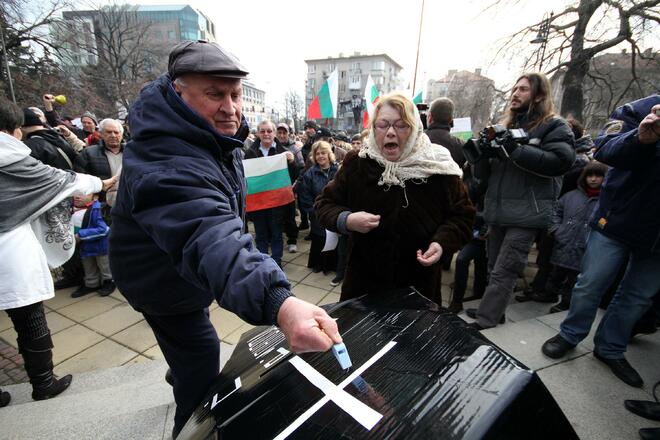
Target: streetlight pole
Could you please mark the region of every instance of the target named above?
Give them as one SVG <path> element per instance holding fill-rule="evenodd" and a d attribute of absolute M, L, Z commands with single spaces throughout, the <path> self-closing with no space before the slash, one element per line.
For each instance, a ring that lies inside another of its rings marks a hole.
<path fill-rule="evenodd" d="M 2 48 L 4 61 L 10 92 L 11 98 L 14 103 L 16 103 L 16 99 L 15 97 L 11 75 L 6 48 L 4 38 L 4 30 L 0 28 L 0 44 Z"/>
<path fill-rule="evenodd" d="M 534 39 L 529 42 L 535 44 L 542 44 L 536 54 L 536 63 L 538 66 L 538 71 L 541 71 L 547 44 L 548 43 L 549 29 L 550 22 L 553 16 L 553 12 L 551 12 L 549 16 L 545 13 L 539 28 L 539 31 Z"/>
<path fill-rule="evenodd" d="M 413 82 L 412 95 L 413 99 L 415 97 L 416 83 L 417 71 L 418 69 L 419 53 L 421 38 L 423 18 L 425 0 L 422 0 L 422 6 L 420 14 L 420 19 L 418 39 L 416 59 L 414 74 Z"/>

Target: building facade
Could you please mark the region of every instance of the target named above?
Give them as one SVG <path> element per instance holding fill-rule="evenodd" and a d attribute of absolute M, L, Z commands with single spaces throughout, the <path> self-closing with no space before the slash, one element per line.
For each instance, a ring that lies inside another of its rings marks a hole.
<path fill-rule="evenodd" d="M 305 60 L 308 70 L 306 84 L 305 108 L 309 107 L 310 103 L 319 91 L 323 83 L 334 70 L 338 70 L 338 93 L 337 118 L 319 121 L 330 128 L 354 133 L 361 130 L 361 113 L 365 105 L 363 97 L 368 75 L 371 75 L 377 89 L 384 94 L 401 88 L 400 73 L 403 67 L 386 54 L 364 55 L 356 52 L 350 56 L 345 56 L 340 53 L 338 57 L 330 57 L 322 59 L 311 59 Z"/>
<path fill-rule="evenodd" d="M 242 107 L 242 111 L 251 128 L 256 128 L 258 123 L 265 119 L 271 119 L 272 110 L 266 108 L 265 101 L 265 91 L 259 89 L 252 83 L 244 80 L 242 83 L 243 102 Z"/>
<path fill-rule="evenodd" d="M 435 99 L 441 97 L 449 97 L 455 104 L 454 118 L 471 118 L 472 131 L 475 133 L 490 124 L 495 92 L 494 81 L 482 75 L 479 68 L 473 72 L 462 70 L 449 70 L 446 76 L 436 80 L 432 79 L 427 82 L 426 102 L 430 104 Z"/>
<path fill-rule="evenodd" d="M 187 5 L 129 5 L 121 7 L 121 20 L 128 21 L 137 25 L 143 25 L 148 35 L 143 41 L 155 47 L 168 48 L 181 41 L 203 39 L 216 42 L 215 25 L 211 19 L 202 12 Z M 98 37 L 104 32 L 111 32 L 106 27 L 104 16 L 113 13 L 110 8 L 105 10 L 86 10 L 64 11 L 63 15 L 64 25 L 54 25 L 51 29 L 51 34 L 53 38 L 62 48 L 61 62 L 68 68 L 75 68 L 94 65 L 98 62 L 98 51 L 103 50 L 103 39 Z"/>

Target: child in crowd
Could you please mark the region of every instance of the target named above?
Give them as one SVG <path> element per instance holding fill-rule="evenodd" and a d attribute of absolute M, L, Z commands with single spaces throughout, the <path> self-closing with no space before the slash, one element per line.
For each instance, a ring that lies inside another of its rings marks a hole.
<path fill-rule="evenodd" d="M 102 296 L 108 296 L 116 289 L 110 270 L 108 254 L 108 242 L 109 228 L 103 219 L 101 211 L 101 204 L 98 200 L 98 195 L 74 196 L 74 212 L 72 218 L 76 240 L 80 245 L 80 251 L 84 273 L 84 284 L 70 295 L 75 298 L 97 291 Z"/>
<path fill-rule="evenodd" d="M 558 201 L 553 212 L 552 221 L 549 231 L 554 237 L 554 247 L 550 262 L 554 265 L 543 296 L 534 300 L 541 302 L 555 302 L 561 294 L 561 301 L 550 309 L 551 313 L 569 309 L 572 289 L 581 270 L 581 262 L 589 229 L 588 223 L 597 203 L 603 181 L 608 169 L 607 165 L 594 161 L 587 164 L 578 178 L 578 188 L 564 194 Z"/>

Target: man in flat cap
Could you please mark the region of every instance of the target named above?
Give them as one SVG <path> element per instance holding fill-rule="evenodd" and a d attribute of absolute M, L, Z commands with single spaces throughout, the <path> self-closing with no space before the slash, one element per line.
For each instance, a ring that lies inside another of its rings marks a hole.
<path fill-rule="evenodd" d="M 292 296 L 291 287 L 284 273 L 272 259 L 255 249 L 251 236 L 244 233 L 246 187 L 240 151 L 249 128 L 241 112 L 242 94 L 241 80 L 248 73 L 233 56 L 217 45 L 201 41 L 179 43 L 170 53 L 168 72 L 145 87 L 128 114 L 132 138 L 125 148 L 117 201 L 112 211 L 113 223 L 110 239 L 110 263 L 117 286 L 133 307 L 142 313 L 152 329 L 171 370 L 176 409 L 173 437 L 177 436 L 219 372 L 219 340 L 209 317 L 208 308 L 213 300 L 252 324 L 278 324 L 294 351 L 322 351 L 341 341 L 336 324 L 322 309 Z"/>

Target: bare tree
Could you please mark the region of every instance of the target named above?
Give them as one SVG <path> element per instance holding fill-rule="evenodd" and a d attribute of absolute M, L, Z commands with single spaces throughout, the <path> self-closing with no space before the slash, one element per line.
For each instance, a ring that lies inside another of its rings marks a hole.
<path fill-rule="evenodd" d="M 152 41 L 150 32 L 151 24 L 139 19 L 136 6 L 113 4 L 95 8 L 93 12 L 94 30 L 94 38 L 80 40 L 77 34 L 81 21 L 89 20 L 89 13 L 67 20 L 68 30 L 67 35 L 68 43 L 79 47 L 87 54 L 92 56 L 95 62 L 81 69 L 81 82 L 96 88 L 101 96 L 106 96 L 109 105 L 117 110 L 117 105 L 127 110 L 138 94 L 143 85 L 154 78 L 163 71 L 166 58 L 166 48 Z"/>
<path fill-rule="evenodd" d="M 68 0 L 48 0 L 38 3 L 27 0 L 3 0 L 0 9 L 0 30 L 2 34 L 5 51 L 0 45 L 0 76 L 4 93 L 9 96 L 9 78 L 7 78 L 5 60 L 7 60 L 13 75 L 19 83 L 15 88 L 18 98 L 22 94 L 30 95 L 30 83 L 25 84 L 29 88 L 19 90 L 18 85 L 22 85 L 19 77 L 29 69 L 33 75 L 35 67 L 46 69 L 38 71 L 44 73 L 52 73 L 56 67 L 52 62 L 52 55 L 58 51 L 58 46 L 51 41 L 48 36 L 49 27 L 59 21 L 58 14 L 60 10 L 68 5 Z"/>
<path fill-rule="evenodd" d="M 293 89 L 289 89 L 285 94 L 285 113 L 287 120 L 293 120 L 293 130 L 297 131 L 301 129 L 302 125 L 301 121 L 305 111 L 302 97 Z"/>
<path fill-rule="evenodd" d="M 538 59 L 539 66 L 546 66 L 545 73 L 549 74 L 563 69 L 563 90 L 561 98 L 561 113 L 565 115 L 571 114 L 578 119 L 583 120 L 585 80 L 589 77 L 591 62 L 594 57 L 622 43 L 628 44 L 631 50 L 630 65 L 630 75 L 626 89 L 639 85 L 640 79 L 637 74 L 637 66 L 640 60 L 650 59 L 639 46 L 641 40 L 646 36 L 650 35 L 660 22 L 659 0 L 576 0 L 561 11 L 519 30 L 504 41 L 496 55 L 520 53 L 521 48 L 529 45 L 529 41 L 535 36 L 547 32 L 547 41 L 543 47 L 545 51 Z M 518 1 L 498 0 L 489 7 L 511 5 L 516 6 Z M 533 57 L 528 57 L 523 68 L 528 69 L 534 67 Z"/>

